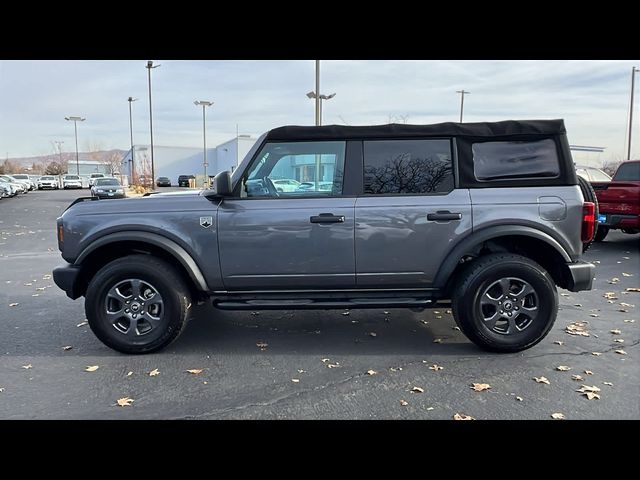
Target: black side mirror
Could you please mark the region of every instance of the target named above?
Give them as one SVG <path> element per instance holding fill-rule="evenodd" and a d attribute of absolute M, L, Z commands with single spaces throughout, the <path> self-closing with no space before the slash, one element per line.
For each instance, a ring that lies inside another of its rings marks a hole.
<path fill-rule="evenodd" d="M 231 195 L 231 176 L 229 171 L 225 171 L 218 173 L 215 177 L 211 188 L 203 192 L 204 196 L 211 198 L 216 197 L 225 197 Z"/>

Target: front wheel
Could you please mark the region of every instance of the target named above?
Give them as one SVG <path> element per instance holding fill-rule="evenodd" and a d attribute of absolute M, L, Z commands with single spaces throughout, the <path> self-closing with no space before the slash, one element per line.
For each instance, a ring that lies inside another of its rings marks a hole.
<path fill-rule="evenodd" d="M 103 343 L 113 349 L 125 353 L 148 353 L 162 349 L 176 339 L 184 327 L 191 304 L 189 291 L 182 277 L 173 266 L 162 260 L 148 255 L 131 255 L 111 262 L 101 269 L 93 278 L 88 286 L 85 302 L 85 311 L 90 328 Z"/>
<path fill-rule="evenodd" d="M 545 269 L 529 258 L 514 254 L 491 254 L 476 260 L 463 272 L 457 283 L 452 296 L 452 307 L 456 322 L 465 335 L 477 345 L 486 350 L 500 352 L 516 352 L 529 348 L 541 341 L 552 327 L 557 315 L 558 303 L 558 296 L 554 281 Z"/>

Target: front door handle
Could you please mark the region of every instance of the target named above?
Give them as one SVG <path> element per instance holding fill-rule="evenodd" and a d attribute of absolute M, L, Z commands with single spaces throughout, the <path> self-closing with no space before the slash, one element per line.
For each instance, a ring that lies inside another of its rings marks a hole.
<path fill-rule="evenodd" d="M 438 211 L 434 213 L 430 213 L 426 216 L 428 221 L 442 221 L 461 220 L 462 216 L 461 213 L 453 213 L 449 211 Z"/>
<path fill-rule="evenodd" d="M 317 216 L 310 216 L 310 223 L 341 223 L 345 222 L 345 216 L 341 215 L 335 215 L 331 213 L 322 213 Z"/>

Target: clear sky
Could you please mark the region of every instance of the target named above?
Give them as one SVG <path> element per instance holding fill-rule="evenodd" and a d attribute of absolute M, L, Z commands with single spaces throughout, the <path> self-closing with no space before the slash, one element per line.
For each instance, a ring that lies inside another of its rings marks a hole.
<path fill-rule="evenodd" d="M 460 98 L 457 90 L 464 89 L 472 93 L 465 97 L 464 121 L 492 121 L 512 119 L 565 118 L 570 143 L 606 147 L 604 154 L 573 154 L 577 161 L 594 164 L 625 157 L 631 69 L 633 65 L 640 66 L 640 61 L 443 61 L 340 61 L 322 60 L 321 94 L 338 94 L 323 104 L 323 123 L 359 125 L 406 121 L 417 124 L 459 120 Z M 63 119 L 70 115 L 85 116 L 87 121 L 79 125 L 80 150 L 120 148 L 129 149 L 128 95 L 140 98 L 133 105 L 134 141 L 141 144 L 149 143 L 149 120 L 146 59 L 135 61 L 0 61 L 0 158 L 49 154 L 53 152 L 52 140 L 63 140 L 65 151 L 74 151 L 73 125 Z M 209 144 L 214 146 L 235 136 L 237 123 L 241 134 L 257 135 L 273 127 L 288 124 L 314 124 L 314 102 L 304 95 L 315 88 L 314 60 L 268 61 L 189 61 L 156 59 L 162 65 L 152 71 L 154 123 L 154 143 L 159 145 L 199 147 L 202 143 L 201 107 L 194 106 L 193 100 L 210 100 L 216 103 L 207 110 L 207 133 Z M 640 158 L 640 109 L 635 109 L 633 157 Z M 638 84 L 636 101 L 640 95 Z"/>

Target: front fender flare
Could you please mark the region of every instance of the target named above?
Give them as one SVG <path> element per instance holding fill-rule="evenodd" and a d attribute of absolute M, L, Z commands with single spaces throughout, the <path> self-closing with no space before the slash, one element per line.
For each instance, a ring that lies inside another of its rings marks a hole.
<path fill-rule="evenodd" d="M 153 245 L 162 249 L 173 256 L 185 269 L 200 291 L 210 291 L 203 274 L 199 267 L 191 255 L 182 247 L 175 242 L 161 235 L 149 232 L 135 231 L 123 231 L 106 235 L 96 240 L 86 247 L 74 261 L 74 265 L 81 265 L 84 259 L 97 249 L 114 242 L 129 241 L 136 241 Z"/>

